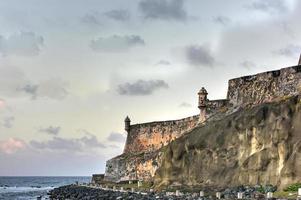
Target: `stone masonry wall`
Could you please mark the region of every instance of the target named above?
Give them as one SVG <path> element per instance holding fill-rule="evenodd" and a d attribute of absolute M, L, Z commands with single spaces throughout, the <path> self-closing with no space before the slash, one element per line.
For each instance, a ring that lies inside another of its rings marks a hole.
<path fill-rule="evenodd" d="M 134 179 L 151 180 L 158 166 L 159 155 L 156 152 L 162 147 L 169 144 L 172 141 L 198 126 L 199 122 L 199 115 L 195 115 L 184 119 L 159 122 L 155 122 L 131 125 L 127 138 L 123 154 L 107 161 L 106 168 L 105 179 L 112 181 L 132 180 Z M 227 99 L 208 101 L 206 111 L 206 119 L 210 120 L 214 116 L 218 117 L 219 113 L 223 113 L 228 109 L 239 107 L 243 107 L 249 105 L 255 105 L 267 102 L 277 101 L 297 94 L 301 92 L 301 66 L 295 66 L 278 70 L 261 73 L 254 75 L 237 78 L 229 80 Z"/>
<path fill-rule="evenodd" d="M 158 165 L 160 157 L 160 154 L 157 150 L 153 152 L 136 154 L 123 154 L 111 159 L 106 162 L 106 167 L 105 180 L 108 181 L 116 182 L 132 180 L 138 180 L 151 181 L 154 176 L 156 171 L 159 166 Z"/>
<path fill-rule="evenodd" d="M 230 104 L 234 106 L 242 106 L 250 104 L 252 105 L 256 105 L 261 103 L 270 102 L 298 94 L 301 90 L 301 66 L 295 66 L 278 70 L 265 72 L 250 76 L 246 76 L 229 80 L 227 99 L 229 99 Z"/>
<path fill-rule="evenodd" d="M 192 129 L 197 126 L 199 118 L 197 114 L 196 116 L 194 116 L 178 120 L 165 121 L 161 122 L 154 122 L 141 124 L 131 125 L 130 130 L 128 134 L 124 150 L 124 153 L 132 153 L 151 152 L 157 150 L 166 145 L 176 138 L 180 137 L 184 133 Z"/>
<path fill-rule="evenodd" d="M 107 161 L 106 165 L 105 180 L 116 182 L 130 180 L 147 180 L 151 181 L 158 167 L 160 156 L 157 150 L 164 146 L 169 144 L 173 140 L 181 136 L 186 132 L 191 130 L 199 125 L 199 115 L 195 115 L 184 119 L 159 122 L 152 122 L 148 123 L 131 125 L 127 138 L 123 154 Z M 208 118 L 219 112 L 222 107 L 227 106 L 228 100 L 222 99 L 224 100 L 218 100 L 208 101 L 207 114 Z"/>

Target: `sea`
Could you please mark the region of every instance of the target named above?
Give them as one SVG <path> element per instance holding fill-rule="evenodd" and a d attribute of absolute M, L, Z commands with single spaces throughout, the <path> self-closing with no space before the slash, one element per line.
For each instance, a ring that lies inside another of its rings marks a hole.
<path fill-rule="evenodd" d="M 33 177 L 28 177 L 30 176 L 24 177 L 0 177 L 0 200 L 37 200 L 37 197 L 42 197 L 42 200 L 49 199 L 47 192 L 57 187 L 65 185 L 73 184 L 77 182 L 80 183 L 88 183 L 91 181 L 91 177 L 61 177 L 63 176 L 57 177 L 39 177 L 41 176 Z"/>

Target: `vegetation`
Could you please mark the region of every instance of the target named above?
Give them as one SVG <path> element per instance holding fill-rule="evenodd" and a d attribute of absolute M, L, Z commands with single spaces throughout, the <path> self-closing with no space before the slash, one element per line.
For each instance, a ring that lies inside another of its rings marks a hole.
<path fill-rule="evenodd" d="M 283 190 L 286 192 L 297 192 L 300 187 L 301 189 L 301 183 L 295 183 L 291 185 L 290 185 Z"/>
<path fill-rule="evenodd" d="M 291 199 L 296 199 L 297 197 L 297 193 L 288 192 L 282 191 L 278 191 L 276 192 L 275 192 L 273 196 L 276 198 L 280 198 Z"/>
<path fill-rule="evenodd" d="M 272 185 L 263 185 L 265 186 L 261 185 L 257 187 L 256 190 L 257 191 L 261 193 L 265 194 L 269 192 L 275 192 L 277 191 L 277 187 Z"/>

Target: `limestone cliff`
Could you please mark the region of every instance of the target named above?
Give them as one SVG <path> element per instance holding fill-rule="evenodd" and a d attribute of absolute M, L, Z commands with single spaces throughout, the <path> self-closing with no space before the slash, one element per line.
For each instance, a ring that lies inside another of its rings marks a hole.
<path fill-rule="evenodd" d="M 162 149 L 162 160 L 156 172 L 154 180 L 157 187 L 164 185 L 204 185 L 209 186 L 211 185 L 223 187 L 231 185 L 232 186 L 243 184 L 272 184 L 282 187 L 290 183 L 301 181 L 301 103 L 300 96 L 295 96 L 277 102 L 265 103 L 252 107 L 241 109 L 219 120 L 206 122 L 206 125 L 193 129 L 192 131 L 177 139 Z"/>
<path fill-rule="evenodd" d="M 301 158 L 299 158 L 299 144 L 301 136 L 300 100 L 298 96 L 301 92 L 301 65 L 278 69 L 249 76 L 245 76 L 229 80 L 227 98 L 218 100 L 210 100 L 206 97 L 208 93 L 204 87 L 198 93 L 198 101 L 199 115 L 191 116 L 183 119 L 137 124 L 131 125 L 128 116 L 125 121 L 125 129 L 127 133 L 127 138 L 123 154 L 107 161 L 106 165 L 105 180 L 115 182 L 133 180 L 155 181 L 157 185 L 181 184 L 190 185 L 218 185 L 223 186 L 228 185 L 265 183 L 276 184 L 281 186 L 301 179 L 301 171 L 297 166 L 301 164 Z"/>

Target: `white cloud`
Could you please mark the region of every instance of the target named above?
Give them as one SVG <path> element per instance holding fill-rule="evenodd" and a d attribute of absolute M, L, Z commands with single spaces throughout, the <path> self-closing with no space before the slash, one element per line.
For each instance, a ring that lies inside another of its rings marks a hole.
<path fill-rule="evenodd" d="M 108 137 L 107 140 L 113 142 L 124 143 L 126 139 L 125 135 L 124 134 L 112 132 Z"/>

